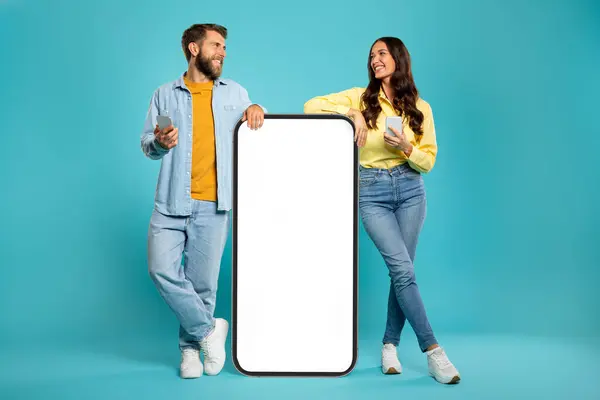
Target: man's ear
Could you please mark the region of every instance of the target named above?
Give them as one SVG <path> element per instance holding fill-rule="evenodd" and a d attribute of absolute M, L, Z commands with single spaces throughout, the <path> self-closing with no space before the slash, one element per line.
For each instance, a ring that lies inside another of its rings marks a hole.
<path fill-rule="evenodd" d="M 200 52 L 200 48 L 198 44 L 194 42 L 190 42 L 188 46 L 188 50 L 189 50 L 192 56 L 192 57 L 196 57 L 199 53 Z"/>

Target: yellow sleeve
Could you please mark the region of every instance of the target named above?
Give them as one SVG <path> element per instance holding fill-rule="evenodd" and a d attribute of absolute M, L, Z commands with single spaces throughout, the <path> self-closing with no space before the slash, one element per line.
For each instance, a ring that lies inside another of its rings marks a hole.
<path fill-rule="evenodd" d="M 350 109 L 359 109 L 361 92 L 361 88 L 352 88 L 341 92 L 315 97 L 307 101 L 304 105 L 304 111 L 306 114 L 315 113 L 334 113 L 346 115 Z"/>
<path fill-rule="evenodd" d="M 422 173 L 428 173 L 433 167 L 435 163 L 438 150 L 432 110 L 429 104 L 425 103 L 424 109 L 422 111 L 424 115 L 423 126 L 423 134 L 420 141 L 417 145 L 413 145 L 412 151 L 408 161 L 411 166 Z"/>

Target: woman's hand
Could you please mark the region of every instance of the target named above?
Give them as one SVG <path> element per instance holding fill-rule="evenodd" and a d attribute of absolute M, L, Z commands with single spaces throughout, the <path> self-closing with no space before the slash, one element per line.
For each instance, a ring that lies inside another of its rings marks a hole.
<path fill-rule="evenodd" d="M 350 109 L 347 114 L 353 121 L 355 126 L 355 135 L 354 139 L 356 142 L 358 147 L 362 147 L 365 145 L 367 136 L 368 130 L 364 117 L 360 111 L 355 109 Z"/>
<path fill-rule="evenodd" d="M 384 131 L 384 139 L 385 143 L 392 147 L 399 149 L 404 152 L 404 153 L 408 158 L 412 151 L 413 146 L 407 139 L 404 133 L 399 131 L 393 127 L 388 127 L 395 135 L 390 135 Z"/>

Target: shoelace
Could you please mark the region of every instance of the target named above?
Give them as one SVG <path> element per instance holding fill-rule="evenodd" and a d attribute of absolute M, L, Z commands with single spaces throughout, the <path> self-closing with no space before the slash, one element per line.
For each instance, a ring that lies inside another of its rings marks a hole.
<path fill-rule="evenodd" d="M 383 359 L 386 361 L 392 362 L 396 362 L 397 356 L 395 349 L 387 349 L 387 348 L 383 350 Z"/>
<path fill-rule="evenodd" d="M 202 349 L 205 360 L 208 359 L 210 360 L 212 355 L 211 352 L 211 342 L 207 340 L 208 341 L 203 342 Z"/>
<path fill-rule="evenodd" d="M 436 351 L 431 354 L 431 356 L 436 363 L 437 365 L 440 369 L 444 369 L 450 366 L 451 366 L 451 364 L 449 360 L 446 356 L 444 351 L 442 350 L 440 351 Z"/>
<path fill-rule="evenodd" d="M 195 357 L 199 355 L 198 351 L 194 349 L 188 348 L 183 350 L 183 354 L 184 358 L 191 357 Z"/>

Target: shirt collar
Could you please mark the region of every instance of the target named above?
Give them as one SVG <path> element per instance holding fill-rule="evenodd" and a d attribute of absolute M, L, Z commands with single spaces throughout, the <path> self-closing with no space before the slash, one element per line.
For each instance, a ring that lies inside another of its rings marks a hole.
<path fill-rule="evenodd" d="M 174 82 L 173 87 L 176 88 L 186 88 L 184 81 L 184 78 L 185 72 L 181 74 L 181 76 Z M 226 81 L 225 83 L 221 78 L 216 78 L 214 82 L 214 86 L 227 85 Z"/>

